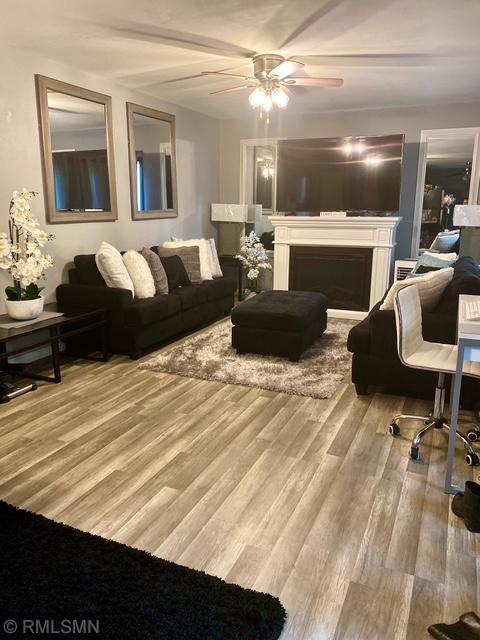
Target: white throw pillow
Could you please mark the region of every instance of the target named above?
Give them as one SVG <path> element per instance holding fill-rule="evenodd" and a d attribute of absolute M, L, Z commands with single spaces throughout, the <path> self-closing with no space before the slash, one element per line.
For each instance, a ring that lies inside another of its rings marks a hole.
<path fill-rule="evenodd" d="M 134 288 L 135 297 L 140 298 L 152 298 L 156 293 L 154 280 L 149 266 L 145 258 L 139 253 L 137 251 L 129 250 L 123 256 L 123 261 L 132 280 Z"/>
<path fill-rule="evenodd" d="M 423 275 L 413 278 L 409 278 L 393 283 L 386 296 L 379 310 L 390 310 L 394 308 L 394 301 L 396 293 L 401 289 L 407 286 L 413 285 L 417 286 L 420 298 L 422 309 L 428 311 L 434 309 L 440 300 L 442 293 L 453 277 L 454 269 L 450 267 L 429 272 Z"/>
<path fill-rule="evenodd" d="M 174 240 L 164 242 L 163 247 L 168 248 L 176 248 L 184 246 L 199 246 L 200 267 L 201 275 L 202 280 L 213 280 L 212 269 L 212 262 L 211 247 L 209 241 L 204 239 L 193 239 L 191 240 Z"/>
<path fill-rule="evenodd" d="M 439 232 L 430 247 L 431 251 L 446 252 L 451 250 L 458 241 L 460 234 L 459 229 L 455 230 Z"/>
<path fill-rule="evenodd" d="M 438 260 L 443 260 L 447 262 L 451 262 L 456 260 L 458 257 L 457 253 L 453 252 L 449 253 L 441 253 L 433 251 L 426 251 L 421 254 L 433 257 Z"/>
<path fill-rule="evenodd" d="M 134 293 L 134 285 L 126 268 L 121 255 L 118 250 L 107 242 L 103 241 L 95 256 L 95 260 L 98 268 L 108 287 L 120 288 L 130 290 L 133 297 Z"/>
<path fill-rule="evenodd" d="M 213 277 L 223 277 L 223 272 L 222 272 L 217 252 L 215 240 L 212 237 L 209 241 L 210 243 L 212 258 L 212 273 Z"/>

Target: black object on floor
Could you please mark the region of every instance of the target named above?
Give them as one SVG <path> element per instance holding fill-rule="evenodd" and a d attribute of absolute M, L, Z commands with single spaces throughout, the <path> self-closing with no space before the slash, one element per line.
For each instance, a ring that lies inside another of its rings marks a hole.
<path fill-rule="evenodd" d="M 465 484 L 465 493 L 455 495 L 452 501 L 452 510 L 454 514 L 464 519 L 465 524 L 468 530 L 475 533 L 480 533 L 480 485 L 472 481 L 467 481 Z"/>
<path fill-rule="evenodd" d="M 428 628 L 429 634 L 438 640 L 480 640 L 480 618 L 473 612 L 468 612 L 459 617 L 459 621 L 449 625 L 442 623 L 433 625 Z"/>
<path fill-rule="evenodd" d="M 9 634 L 8 638 L 25 638 L 22 628 L 23 621 L 40 621 L 58 629 L 62 620 L 85 631 L 72 637 L 95 637 L 103 639 L 148 640 L 275 640 L 280 636 L 287 615 L 278 598 L 239 587 L 203 573 L 155 557 L 142 551 L 77 530 L 30 512 L 22 511 L 0 500 L 0 621 L 16 621 L 18 632 Z"/>

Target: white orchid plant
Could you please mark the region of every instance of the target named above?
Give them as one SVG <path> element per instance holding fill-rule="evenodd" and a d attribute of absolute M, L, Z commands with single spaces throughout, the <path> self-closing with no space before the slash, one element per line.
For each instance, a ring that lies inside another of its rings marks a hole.
<path fill-rule="evenodd" d="M 255 231 L 251 231 L 249 235 L 241 238 L 240 252 L 236 257 L 242 264 L 246 272 L 247 278 L 249 281 L 248 291 L 257 293 L 261 290 L 258 279 L 261 271 L 270 270 L 272 269 L 266 250 Z"/>
<path fill-rule="evenodd" d="M 41 229 L 38 220 L 31 215 L 30 201 L 37 194 L 24 188 L 22 190 L 13 192 L 9 210 L 9 233 L 0 232 L 0 268 L 8 272 L 13 279 L 13 286 L 7 286 L 5 292 L 8 300 L 14 301 L 35 299 L 40 297 L 40 293 L 43 289 L 36 284 L 44 275 L 46 269 L 53 266 L 53 260 L 50 255 L 42 253 L 41 249 L 46 243 L 55 237 Z"/>

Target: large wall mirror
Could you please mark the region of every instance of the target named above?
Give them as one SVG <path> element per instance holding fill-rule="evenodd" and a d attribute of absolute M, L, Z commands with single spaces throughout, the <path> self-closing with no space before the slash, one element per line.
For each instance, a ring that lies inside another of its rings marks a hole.
<path fill-rule="evenodd" d="M 175 116 L 153 109 L 127 102 L 127 108 L 130 166 L 132 219 L 139 220 L 177 217 L 177 206 L 176 168 L 175 155 Z"/>
<path fill-rule="evenodd" d="M 416 257 L 419 253 L 429 248 L 439 232 L 453 229 L 453 212 L 456 204 L 477 204 L 479 196 L 479 164 L 478 160 L 480 128 L 460 128 L 456 129 L 432 130 L 421 131 L 420 152 L 415 211 L 415 221 L 412 242 L 412 256 Z"/>
<path fill-rule="evenodd" d="M 111 100 L 109 96 L 46 77 L 37 75 L 36 80 L 42 147 L 44 183 L 48 223 L 108 221 L 117 219 Z"/>

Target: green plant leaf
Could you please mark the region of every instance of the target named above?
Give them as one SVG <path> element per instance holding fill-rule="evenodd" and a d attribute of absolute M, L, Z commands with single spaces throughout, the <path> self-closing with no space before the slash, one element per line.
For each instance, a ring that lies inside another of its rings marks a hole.
<path fill-rule="evenodd" d="M 21 299 L 21 289 L 20 291 L 17 287 L 11 286 L 7 286 L 5 289 L 7 300 L 12 301 L 17 301 Z"/>
<path fill-rule="evenodd" d="M 37 299 L 41 290 L 35 283 L 30 283 L 25 289 L 24 299 L 29 300 Z"/>

